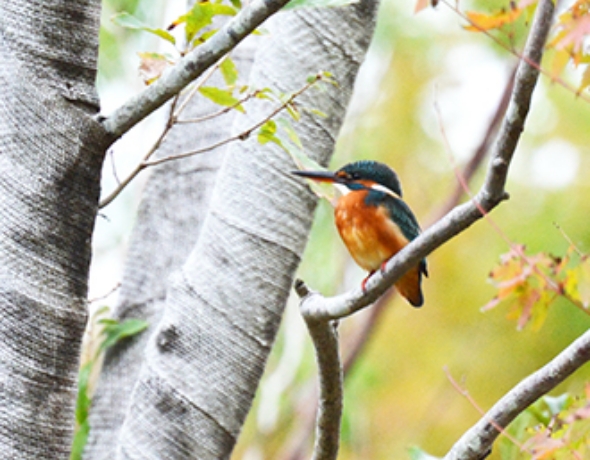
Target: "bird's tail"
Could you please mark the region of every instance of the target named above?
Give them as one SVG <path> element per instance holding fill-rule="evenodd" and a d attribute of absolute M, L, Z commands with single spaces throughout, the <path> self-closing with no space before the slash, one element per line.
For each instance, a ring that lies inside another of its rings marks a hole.
<path fill-rule="evenodd" d="M 421 289 L 421 271 L 419 267 L 415 267 L 406 273 L 395 285 L 398 291 L 403 297 L 407 299 L 410 304 L 415 307 L 419 307 L 423 305 L 423 297 Z"/>

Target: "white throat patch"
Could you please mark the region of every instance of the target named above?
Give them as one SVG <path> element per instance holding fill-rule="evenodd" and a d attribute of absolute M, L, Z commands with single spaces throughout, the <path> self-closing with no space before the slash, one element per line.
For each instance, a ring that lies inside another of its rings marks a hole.
<path fill-rule="evenodd" d="M 401 197 L 396 193 L 388 188 L 383 186 L 379 184 L 374 184 L 370 186 L 372 189 L 380 192 L 385 193 L 393 197 L 401 200 Z"/>

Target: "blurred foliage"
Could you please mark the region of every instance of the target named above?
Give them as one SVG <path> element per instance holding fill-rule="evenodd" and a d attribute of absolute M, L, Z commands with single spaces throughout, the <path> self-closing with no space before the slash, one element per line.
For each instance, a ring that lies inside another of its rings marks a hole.
<path fill-rule="evenodd" d="M 395 296 L 386 309 L 346 382 L 343 438 L 340 459 L 402 459 L 427 453 L 440 457 L 481 415 L 449 382 L 442 368 L 446 366 L 485 410 L 523 378 L 547 362 L 589 328 L 590 318 L 561 295 L 547 309 L 543 328 L 518 330 L 506 317 L 507 309 L 480 310 L 497 293 L 487 277 L 510 247 L 504 238 L 527 247 L 527 254 L 567 254 L 572 243 L 583 253 L 590 252 L 590 234 L 585 217 L 590 213 L 590 189 L 584 173 L 590 170 L 588 139 L 589 104 L 574 91 L 554 82 L 557 49 L 552 49 L 543 64 L 548 74 L 540 79 L 529 119 L 508 178 L 510 199 L 490 214 L 503 235 L 483 219 L 429 256 L 430 277 L 424 281 L 425 305 L 417 311 Z M 390 164 L 401 177 L 405 197 L 425 228 L 437 215 L 456 186 L 454 163 L 464 165 L 483 136 L 516 59 L 506 46 L 521 49 L 529 21 L 526 15 L 489 31 L 502 45 L 484 34 L 467 31 L 468 21 L 443 3 L 413 15 L 414 3 L 383 0 L 372 50 L 366 61 L 332 164 L 335 168 L 356 159 L 373 159 Z M 301 445 L 306 459 L 314 436 L 305 426 L 306 414 L 314 411 L 316 396 L 316 364 L 304 324 L 297 311 L 297 299 L 292 298 L 262 384 L 232 459 L 288 459 Z M 298 276 L 327 296 L 358 286 L 365 275 L 350 259 L 334 227 L 331 206 L 323 200 L 318 207 L 310 240 Z M 137 40 L 134 31 L 114 29 L 103 20 L 101 35 L 101 76 L 108 79 L 117 74 L 120 61 L 128 59 L 130 46 L 117 46 L 125 39 Z M 523 444 L 528 438 L 545 439 L 561 435 L 552 414 L 534 431 L 539 415 L 550 408 L 534 406 L 511 426 Z M 462 12 L 473 11 L 493 17 L 513 8 L 507 0 L 479 1 L 461 4 Z M 584 367 L 556 389 L 554 394 L 584 394 L 590 371 Z M 161 26 L 167 22 L 149 20 L 140 2 L 119 2 L 105 1 L 109 13 L 128 11 L 147 23 Z M 559 68 L 559 78 L 575 89 L 584 81 L 583 58 L 577 68 L 571 62 Z M 369 313 L 363 312 L 341 323 L 343 347 L 348 344 Z M 513 442 L 504 439 L 496 445 L 489 459 L 518 458 Z M 587 397 L 562 409 L 577 411 L 587 406 Z M 476 191 L 484 178 L 482 169 L 470 184 Z M 571 434 L 584 433 L 587 428 L 583 423 Z M 436 116 L 435 103 L 440 107 L 441 117 Z M 560 421 L 570 416 L 563 412 Z"/>
<path fill-rule="evenodd" d="M 109 313 L 109 307 L 101 307 L 94 312 L 90 319 L 84 345 L 84 352 L 81 362 L 78 381 L 78 394 L 76 404 L 76 424 L 70 460 L 82 460 L 91 427 L 88 418 L 95 386 L 104 355 L 107 349 L 122 341 L 136 336 L 148 328 L 149 324 L 145 321 L 138 319 L 130 318 L 120 321 L 104 316 Z"/>
<path fill-rule="evenodd" d="M 498 450 L 503 460 L 556 460 L 585 459 L 590 457 L 590 388 L 587 384 L 584 391 L 575 397 L 566 393 L 556 397 L 544 396 L 529 407 L 526 411 L 519 415 L 498 443 Z"/>

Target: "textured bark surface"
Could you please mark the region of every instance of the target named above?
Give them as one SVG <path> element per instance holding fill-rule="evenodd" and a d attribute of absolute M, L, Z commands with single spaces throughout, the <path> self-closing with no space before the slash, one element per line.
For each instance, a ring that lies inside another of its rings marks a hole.
<path fill-rule="evenodd" d="M 261 146 L 252 139 L 229 149 L 219 173 L 211 203 L 197 242 L 184 264 L 170 276 L 161 323 L 152 329 L 138 383 L 133 392 L 130 408 L 119 436 L 118 457 L 145 459 L 228 458 L 250 406 L 278 327 L 311 223 L 315 199 L 298 180 L 288 173 L 295 167 L 292 160 L 276 146 Z M 328 162 L 349 99 L 356 74 L 372 35 L 376 2 L 366 1 L 345 9 L 310 10 L 279 14 L 266 24 L 271 34 L 264 36 L 253 67 L 251 82 L 256 86 L 292 91 L 302 86 L 308 76 L 320 70 L 330 70 L 341 85 L 306 94 L 305 103 L 328 114 L 326 119 L 305 117 L 296 127 L 310 155 L 323 164 Z M 256 108 L 237 121 L 234 133 L 269 114 L 268 106 Z"/>
<path fill-rule="evenodd" d="M 97 99 L 94 89 L 98 43 L 99 1 L 90 0 L 73 2 L 65 0 L 25 1 L 0 2 L 0 344 L 0 457 L 8 459 L 51 459 L 68 458 L 74 423 L 74 407 L 80 346 L 86 320 L 86 299 L 91 237 L 97 206 L 101 165 L 106 144 L 103 130 L 90 117 L 97 112 Z"/>
<path fill-rule="evenodd" d="M 161 317 L 164 306 L 168 277 L 183 264 L 197 240 L 207 211 L 217 172 L 223 160 L 226 148 L 220 148 L 205 154 L 163 164 L 152 171 L 142 195 L 142 200 L 130 244 L 118 302 L 113 313 L 117 319 L 142 318 L 152 325 L 151 329 L 129 342 L 125 341 L 111 349 L 107 354 L 93 403 L 90 421 L 90 439 L 85 451 L 85 458 L 113 458 L 116 445 L 115 441 L 127 411 L 131 392 L 139 374 L 147 341 Z M 207 146 L 229 137 L 233 121 L 238 112 L 233 111 L 225 115 L 197 124 L 181 124 L 174 127 L 157 153 L 160 158 L 186 151 Z M 234 52 L 233 59 L 239 69 L 240 79 L 247 84 L 256 40 L 248 39 Z M 195 97 L 188 104 L 181 118 L 197 118 L 218 111 L 219 107 L 203 98 Z M 219 83 L 220 78 L 213 77 L 206 85 Z"/>

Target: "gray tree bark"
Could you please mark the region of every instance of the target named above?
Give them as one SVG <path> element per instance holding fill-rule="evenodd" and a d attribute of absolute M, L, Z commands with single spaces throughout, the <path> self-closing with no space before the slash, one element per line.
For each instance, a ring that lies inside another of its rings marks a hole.
<path fill-rule="evenodd" d="M 218 171 L 228 147 L 222 147 L 211 152 L 160 165 L 151 173 L 144 190 L 129 249 L 119 297 L 113 315 L 116 319 L 142 318 L 155 327 L 161 318 L 165 305 L 168 278 L 173 271 L 179 269 L 196 243 L 206 214 Z M 107 352 L 92 406 L 90 439 L 85 451 L 85 458 L 113 458 L 116 446 L 115 442 L 127 411 L 131 392 L 140 372 L 147 340 L 150 336 L 149 331 L 131 340 L 121 342 Z M 238 112 L 233 111 L 199 124 L 176 124 L 158 151 L 158 157 L 165 157 L 181 152 L 212 145 L 230 136 L 232 124 Z M 255 42 L 251 36 L 234 53 L 233 59 L 239 71 L 241 83 L 246 85 L 252 62 Z M 182 119 L 199 118 L 218 111 L 219 107 L 204 98 L 193 97 L 183 112 Z M 221 84 L 221 78 L 213 76 L 206 85 Z"/>
<path fill-rule="evenodd" d="M 208 212 L 192 251 L 179 267 L 181 251 L 174 263 L 163 264 L 161 251 L 150 251 L 152 239 L 167 246 L 173 243 L 163 234 L 156 237 L 148 228 L 136 230 L 136 250 L 143 238 L 148 249 L 131 253 L 143 263 L 129 262 L 129 267 L 167 267 L 158 276 L 173 270 L 166 287 L 165 299 L 161 282 L 147 284 L 142 276 L 124 279 L 136 289 L 147 286 L 142 297 L 135 296 L 145 307 L 154 298 L 163 310 L 160 324 L 154 325 L 146 346 L 144 359 L 118 439 L 117 458 L 159 459 L 164 458 L 228 458 L 250 406 L 278 327 L 311 223 L 315 200 L 311 195 L 301 196 L 301 186 L 288 172 L 295 167 L 290 157 L 274 145 L 260 146 L 253 138 L 228 149 L 220 169 Z M 279 14 L 265 25 L 271 35 L 263 37 L 253 66 L 251 82 L 256 87 L 273 87 L 285 92 L 296 90 L 305 83 L 307 77 L 322 69 L 331 71 L 341 86 L 307 94 L 304 103 L 330 115 L 325 119 L 304 116 L 296 128 L 311 157 L 323 164 L 327 163 L 344 116 L 358 68 L 364 56 L 373 31 L 376 6 L 374 1 L 364 1 L 344 9 L 309 10 Z M 232 130 L 237 133 L 269 114 L 268 106 L 257 106 L 237 122 Z M 143 206 L 161 210 L 165 192 L 147 195 Z M 94 458 L 103 458 L 99 453 L 108 451 L 93 440 Z M 181 206 L 173 206 L 181 213 L 193 203 L 184 198 Z M 100 413 L 96 412 L 91 420 L 91 430 L 100 423 Z M 113 437 L 104 436 L 100 442 L 114 442 Z M 125 349 L 115 358 L 124 362 Z M 109 407 L 109 401 L 103 400 L 103 407 Z M 152 225 L 147 218 L 142 225 Z M 138 270 L 129 268 L 127 275 Z"/>
<path fill-rule="evenodd" d="M 66 458 L 69 454 L 74 423 L 74 407 L 81 340 L 86 321 L 87 278 L 91 251 L 90 242 L 98 202 L 100 174 L 106 143 L 104 132 L 91 116 L 99 110 L 94 87 L 97 57 L 100 4 L 99 0 L 56 0 L 34 1 L 15 0 L 0 2 L 0 379 L 0 457 L 7 459 L 47 459 Z"/>

